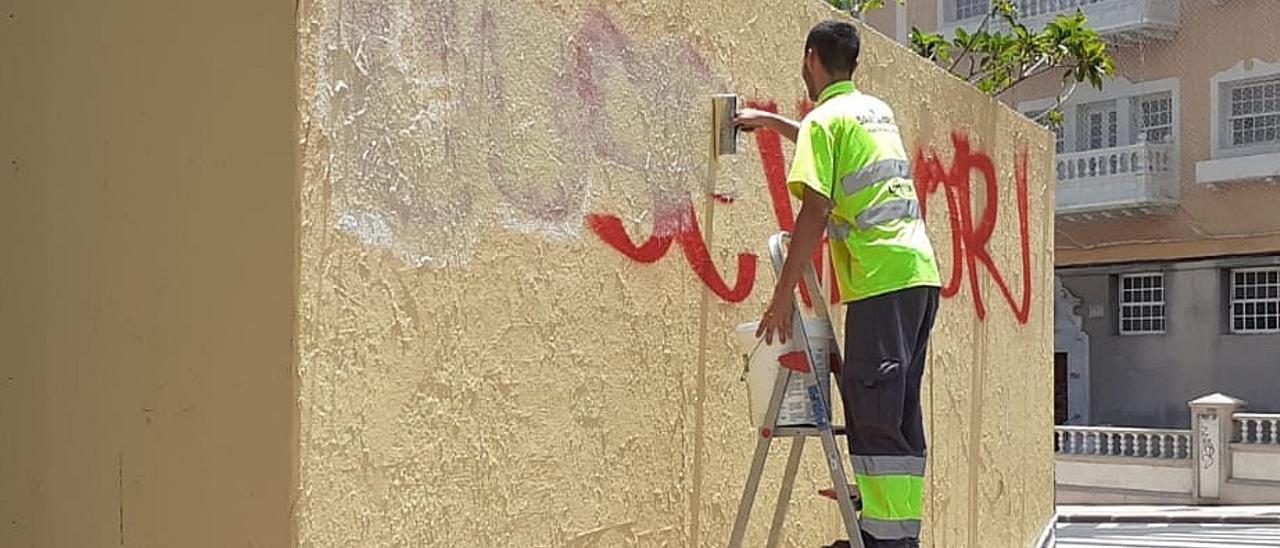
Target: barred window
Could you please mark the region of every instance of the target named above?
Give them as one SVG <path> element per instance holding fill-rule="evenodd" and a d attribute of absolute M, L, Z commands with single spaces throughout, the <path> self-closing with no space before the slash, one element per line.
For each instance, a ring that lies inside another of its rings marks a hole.
<path fill-rule="evenodd" d="M 989 0 L 954 0 L 955 8 L 955 20 L 962 20 L 985 15 L 990 9 Z"/>
<path fill-rule="evenodd" d="M 1173 121 L 1172 93 L 1161 93 L 1138 98 L 1135 111 L 1136 122 L 1135 127 L 1139 135 L 1145 135 L 1147 141 L 1154 142 L 1163 142 L 1172 135 Z"/>
<path fill-rule="evenodd" d="M 1084 130 L 1082 135 L 1081 150 L 1095 150 L 1119 146 L 1118 131 L 1118 110 L 1114 100 L 1110 100 L 1084 105 L 1080 109 L 1083 115 Z"/>
<path fill-rule="evenodd" d="M 1229 85 L 1229 105 L 1228 128 L 1231 146 L 1248 146 L 1280 143 L 1280 77 Z"/>
<path fill-rule="evenodd" d="M 1243 334 L 1280 332 L 1280 268 L 1250 268 L 1231 270 L 1231 291 L 1230 312 L 1232 332 Z"/>
<path fill-rule="evenodd" d="M 1120 279 L 1120 333 L 1128 335 L 1165 333 L 1165 306 L 1163 280 L 1163 274 L 1159 273 L 1123 274 Z"/>

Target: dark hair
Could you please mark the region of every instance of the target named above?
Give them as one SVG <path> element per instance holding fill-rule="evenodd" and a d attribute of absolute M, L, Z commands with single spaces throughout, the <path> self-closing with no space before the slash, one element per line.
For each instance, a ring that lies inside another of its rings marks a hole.
<path fill-rule="evenodd" d="M 851 75 L 856 65 L 860 50 L 860 37 L 856 27 L 849 23 L 837 20 L 828 20 L 817 24 L 810 30 L 806 40 L 805 47 L 806 51 L 811 49 L 816 52 L 822 64 L 827 71 L 839 76 Z"/>

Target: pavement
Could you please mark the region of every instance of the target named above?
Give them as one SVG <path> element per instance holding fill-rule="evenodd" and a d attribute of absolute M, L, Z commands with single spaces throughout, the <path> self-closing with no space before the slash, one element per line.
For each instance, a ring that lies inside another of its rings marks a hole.
<path fill-rule="evenodd" d="M 1280 548 L 1280 506 L 1155 506 L 1125 505 L 1121 506 L 1059 506 L 1055 547 L 1062 548 Z"/>
<path fill-rule="evenodd" d="M 1057 507 L 1059 523 L 1211 523 L 1249 525 L 1280 525 L 1280 505 L 1240 506 L 1154 506 L 1132 505 L 1101 506 L 1085 505 L 1062 505 Z"/>
<path fill-rule="evenodd" d="M 1273 548 L 1280 547 L 1280 525 L 1259 525 L 1220 523 L 1066 523 L 1058 525 L 1055 548 Z"/>

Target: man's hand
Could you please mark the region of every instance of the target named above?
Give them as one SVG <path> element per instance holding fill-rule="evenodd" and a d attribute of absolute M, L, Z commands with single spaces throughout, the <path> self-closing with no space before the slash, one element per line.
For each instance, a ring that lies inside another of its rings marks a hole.
<path fill-rule="evenodd" d="M 771 112 L 750 108 L 745 108 L 738 111 L 732 122 L 734 126 L 739 128 L 743 131 L 750 132 L 760 128 L 771 129 L 772 125 L 776 123 L 777 115 Z"/>
<path fill-rule="evenodd" d="M 731 123 L 743 131 L 750 132 L 760 129 L 772 129 L 794 143 L 800 126 L 798 122 L 768 111 L 750 108 L 739 109 Z"/>
<path fill-rule="evenodd" d="M 780 343 L 785 343 L 792 331 L 792 323 L 794 296 L 794 291 L 788 291 L 784 293 L 775 293 L 759 324 L 756 337 L 764 337 L 766 344 L 773 344 L 773 336 L 776 331 Z"/>
<path fill-rule="evenodd" d="M 806 187 L 803 195 L 801 209 L 797 217 L 794 231 L 783 268 L 779 276 L 771 302 L 760 322 L 756 337 L 764 336 L 767 344 L 772 344 L 772 335 L 777 332 L 780 342 L 785 343 L 792 333 L 792 315 L 795 296 L 795 289 L 803 276 L 803 272 L 819 245 L 831 205 L 829 200 L 810 188 Z"/>

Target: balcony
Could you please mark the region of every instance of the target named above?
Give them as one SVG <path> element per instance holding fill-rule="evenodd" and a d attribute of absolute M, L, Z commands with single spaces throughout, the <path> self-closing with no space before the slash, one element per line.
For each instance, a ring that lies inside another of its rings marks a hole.
<path fill-rule="evenodd" d="M 1181 23 L 1181 0 L 1014 0 L 1024 23 L 1029 29 L 1039 29 L 1059 15 L 1069 15 L 1079 11 L 1084 13 L 1090 25 L 1105 39 L 1119 46 L 1138 45 L 1154 40 L 1168 40 L 1175 34 Z M 957 20 L 953 17 L 956 0 L 945 0 L 944 5 L 943 24 L 939 30 L 946 36 L 953 36 L 955 28 L 962 27 L 971 32 L 975 30 L 982 20 L 981 16 Z M 993 25 L 998 31 L 999 25 Z"/>
<path fill-rule="evenodd" d="M 1096 217 L 1110 217 L 1168 213 L 1177 207 L 1179 199 L 1179 184 L 1173 144 L 1139 141 L 1137 144 L 1089 151 L 1060 154 L 1057 159 L 1056 214 L 1067 221 L 1090 220 Z"/>

